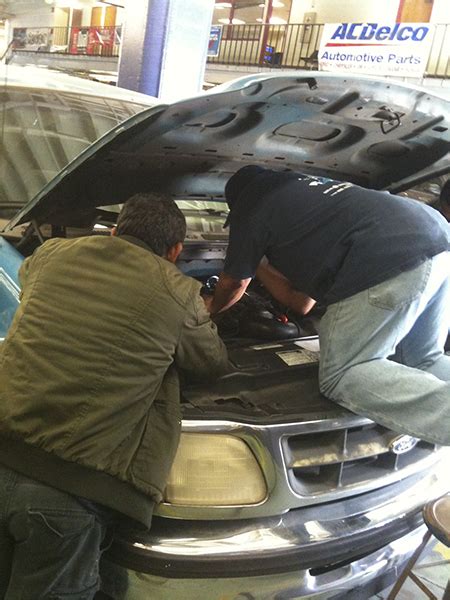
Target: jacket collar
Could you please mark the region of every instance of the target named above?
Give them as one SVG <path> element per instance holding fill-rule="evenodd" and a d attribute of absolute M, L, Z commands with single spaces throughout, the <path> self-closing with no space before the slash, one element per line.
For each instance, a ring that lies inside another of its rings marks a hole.
<path fill-rule="evenodd" d="M 148 251 L 153 254 L 155 254 L 155 253 L 144 241 L 140 239 L 130 235 L 125 234 L 123 235 L 118 235 L 117 237 L 142 248 Z"/>

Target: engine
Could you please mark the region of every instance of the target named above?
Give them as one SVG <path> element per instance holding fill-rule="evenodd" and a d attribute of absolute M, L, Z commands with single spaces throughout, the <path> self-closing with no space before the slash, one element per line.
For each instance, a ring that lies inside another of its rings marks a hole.
<path fill-rule="evenodd" d="M 253 280 L 241 300 L 228 310 L 214 317 L 219 333 L 224 340 L 229 340 L 245 338 L 257 341 L 264 340 L 270 341 L 290 339 L 308 335 L 315 335 L 317 331 L 317 319 L 321 310 L 315 310 L 313 315 L 306 317 L 298 317 L 277 302 L 258 281 Z M 212 294 L 219 277 L 213 275 L 204 282 L 204 292 Z"/>

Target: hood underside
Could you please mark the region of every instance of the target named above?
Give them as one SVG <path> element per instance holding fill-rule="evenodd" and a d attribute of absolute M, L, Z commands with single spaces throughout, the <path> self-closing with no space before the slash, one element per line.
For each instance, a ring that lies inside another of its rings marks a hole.
<path fill-rule="evenodd" d="M 183 198 L 195 197 L 222 198 L 226 182 L 233 173 L 246 164 L 254 164 L 281 170 L 291 170 L 352 182 L 369 188 L 399 191 L 413 182 L 450 171 L 450 101 L 421 89 L 385 80 L 298 73 L 290 75 L 258 76 L 247 77 L 200 96 L 170 105 L 159 105 L 134 116 L 99 140 L 80 155 L 15 217 L 7 229 L 34 219 L 37 223 L 84 226 L 93 221 L 96 207 L 120 203 L 136 192 L 158 190 Z"/>

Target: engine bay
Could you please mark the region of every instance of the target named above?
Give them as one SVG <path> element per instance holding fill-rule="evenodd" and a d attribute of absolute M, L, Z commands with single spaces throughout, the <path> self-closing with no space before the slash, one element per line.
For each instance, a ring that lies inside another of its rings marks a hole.
<path fill-rule="evenodd" d="M 301 317 L 281 306 L 255 278 L 250 284 L 241 300 L 229 309 L 213 317 L 220 335 L 229 347 L 242 343 L 251 344 L 265 341 L 288 340 L 317 334 L 317 326 L 324 309 L 317 305 L 307 316 Z M 201 199 L 176 199 L 177 203 L 185 215 L 187 226 L 187 233 L 183 250 L 177 265 L 184 274 L 198 280 L 202 285 L 202 294 L 213 294 L 219 275 L 223 268 L 228 242 L 228 230 L 223 227 L 228 211 L 224 202 Z M 7 237 L 24 256 L 28 256 L 44 241 L 52 237 L 76 237 L 90 235 L 108 236 L 116 224 L 120 206 L 97 209 L 93 224 L 88 228 L 41 225 L 37 228 L 34 223 L 17 228 L 15 235 L 11 231 Z"/>
<path fill-rule="evenodd" d="M 265 341 L 288 340 L 317 334 L 317 323 L 321 313 L 320 307 L 314 310 L 312 314 L 305 317 L 299 317 L 278 303 L 255 278 L 251 283 L 241 299 L 233 307 L 214 317 L 220 336 L 230 344 L 238 340 Z M 214 275 L 207 278 L 203 286 L 202 293 L 213 293 L 218 276 Z"/>

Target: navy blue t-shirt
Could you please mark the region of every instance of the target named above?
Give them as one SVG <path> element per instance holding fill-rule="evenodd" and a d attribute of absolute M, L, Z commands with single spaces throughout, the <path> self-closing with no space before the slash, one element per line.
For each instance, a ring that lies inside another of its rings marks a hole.
<path fill-rule="evenodd" d="M 443 217 L 432 209 L 418 202 L 383 192 L 370 190 L 348 183 L 312 178 L 296 173 L 283 173 L 266 170 L 261 172 L 246 185 L 233 203 L 229 221 L 230 227 L 229 245 L 224 268 L 225 273 L 237 279 L 253 277 L 260 261 L 265 254 L 270 263 L 290 280 L 296 289 L 325 304 L 337 302 L 416 266 L 428 258 L 449 249 L 448 225 Z"/>

